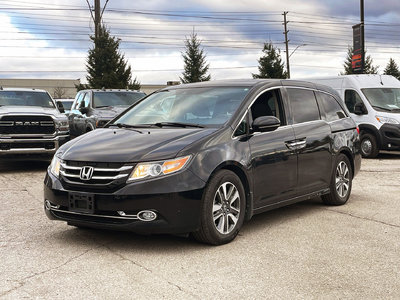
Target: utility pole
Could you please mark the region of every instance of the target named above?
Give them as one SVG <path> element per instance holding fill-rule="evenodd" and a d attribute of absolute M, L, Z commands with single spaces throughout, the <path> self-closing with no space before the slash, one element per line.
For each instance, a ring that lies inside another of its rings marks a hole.
<path fill-rule="evenodd" d="M 284 32 L 283 32 L 285 36 L 286 52 L 286 57 L 287 75 L 290 80 L 290 73 L 289 58 L 289 54 L 288 45 L 289 41 L 287 35 L 289 31 L 287 29 L 287 24 L 288 22 L 286 18 L 288 12 L 286 10 L 283 14 L 284 18 L 284 24 L 283 22 L 284 28 Z"/>
<path fill-rule="evenodd" d="M 96 40 L 99 36 L 99 31 L 101 22 L 100 9 L 100 0 L 95 0 L 94 3 L 94 10 L 95 12 L 94 17 L 95 35 Z"/>
<path fill-rule="evenodd" d="M 364 0 L 360 0 L 360 23 L 361 47 L 361 66 L 362 72 L 364 72 L 365 64 L 365 46 L 364 27 Z"/>

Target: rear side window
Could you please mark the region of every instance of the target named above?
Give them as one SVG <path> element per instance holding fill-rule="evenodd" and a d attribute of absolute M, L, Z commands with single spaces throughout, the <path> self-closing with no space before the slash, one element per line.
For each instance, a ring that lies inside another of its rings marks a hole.
<path fill-rule="evenodd" d="M 287 90 L 293 115 L 293 119 L 294 123 L 300 123 L 312 121 L 316 120 L 320 120 L 320 115 L 314 92 L 312 90 L 292 88 L 288 88 Z"/>
<path fill-rule="evenodd" d="M 345 104 L 348 109 L 351 113 L 354 113 L 354 108 L 355 104 L 362 102 L 362 100 L 358 93 L 356 91 L 352 90 L 346 90 L 345 93 Z"/>
<path fill-rule="evenodd" d="M 325 121 L 330 122 L 341 119 L 346 117 L 346 115 L 342 108 L 333 96 L 323 93 L 318 93 L 319 97 L 319 102 L 323 108 L 325 112 Z"/>

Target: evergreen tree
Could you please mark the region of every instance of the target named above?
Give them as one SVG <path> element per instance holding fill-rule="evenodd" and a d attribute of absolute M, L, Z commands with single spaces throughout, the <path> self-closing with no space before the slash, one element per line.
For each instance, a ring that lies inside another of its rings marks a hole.
<path fill-rule="evenodd" d="M 354 74 L 352 67 L 352 63 L 353 47 L 349 46 L 348 49 L 347 56 L 343 64 L 344 70 L 343 74 L 341 71 L 340 75 L 345 75 Z M 366 55 L 366 50 L 365 53 L 365 63 L 364 70 L 363 74 L 377 74 L 378 68 L 380 66 L 374 66 L 372 65 L 373 61 L 370 55 Z"/>
<path fill-rule="evenodd" d="M 391 58 L 390 59 L 384 71 L 384 74 L 387 75 L 391 75 L 400 80 L 400 71 L 395 61 Z"/>
<path fill-rule="evenodd" d="M 98 38 L 91 36 L 90 38 L 94 43 L 94 47 L 88 51 L 88 55 L 86 67 L 88 73 L 87 77 L 88 85 L 80 85 L 76 86 L 77 89 L 88 88 L 118 88 L 123 89 L 127 88 L 134 89 L 140 89 L 140 84 L 135 78 L 132 82 L 131 67 L 127 65 L 124 55 L 119 52 L 120 39 L 111 36 L 109 31 L 106 27 L 102 26 L 99 29 L 99 33 Z"/>
<path fill-rule="evenodd" d="M 257 79 L 258 78 L 287 78 L 287 73 L 284 69 L 284 65 L 281 58 L 280 53 L 280 49 L 274 47 L 270 41 L 269 43 L 264 43 L 264 47 L 262 51 L 265 54 L 258 60 L 259 66 L 258 65 L 259 74 L 252 74 L 253 78 Z"/>
<path fill-rule="evenodd" d="M 202 49 L 200 49 L 201 41 L 197 39 L 197 34 L 193 33 L 190 38 L 186 38 L 185 43 L 185 53 L 181 53 L 184 60 L 184 71 L 180 79 L 182 83 L 188 83 L 205 81 L 209 81 L 211 78 L 210 74 L 206 74 L 209 69 L 209 64 L 206 63 L 206 57 Z"/>

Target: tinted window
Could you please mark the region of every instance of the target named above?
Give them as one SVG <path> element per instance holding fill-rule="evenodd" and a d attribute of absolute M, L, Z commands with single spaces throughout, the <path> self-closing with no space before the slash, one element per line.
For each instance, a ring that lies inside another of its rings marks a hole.
<path fill-rule="evenodd" d="M 315 97 L 314 92 L 310 90 L 304 89 L 288 88 L 287 90 L 289 97 L 293 115 L 294 123 L 299 123 L 317 120 L 321 119 L 320 118 L 319 109 Z"/>
<path fill-rule="evenodd" d="M 0 106 L 36 106 L 48 108 L 55 108 L 54 104 L 52 100 L 48 94 L 44 92 L 16 91 L 0 91 Z"/>
<path fill-rule="evenodd" d="M 345 113 L 335 98 L 330 95 L 323 93 L 318 93 L 321 101 L 320 102 L 325 112 L 325 119 L 328 123 L 329 122 L 341 119 L 346 117 Z"/>
<path fill-rule="evenodd" d="M 264 93 L 258 97 L 251 107 L 251 115 L 253 120 L 259 117 L 264 116 L 274 116 L 278 118 L 281 122 L 281 124 L 286 124 L 286 122 L 283 111 L 279 90 L 272 90 Z"/>
<path fill-rule="evenodd" d="M 240 136 L 246 134 L 247 132 L 248 125 L 247 124 L 247 115 L 241 122 L 238 126 L 235 132 L 234 131 L 234 136 Z"/>
<path fill-rule="evenodd" d="M 346 90 L 345 93 L 345 104 L 348 109 L 351 113 L 354 113 L 354 107 L 356 103 L 362 103 L 362 102 L 361 98 L 356 91 L 352 90 Z"/>

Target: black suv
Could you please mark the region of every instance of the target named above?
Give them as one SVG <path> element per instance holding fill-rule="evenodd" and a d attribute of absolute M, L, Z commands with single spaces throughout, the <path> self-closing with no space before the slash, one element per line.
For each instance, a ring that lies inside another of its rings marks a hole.
<path fill-rule="evenodd" d="M 361 159 L 358 129 L 334 91 L 327 87 L 299 81 L 283 80 L 243 80 L 239 81 L 217 81 L 168 87 L 145 98 L 116 118 L 104 128 L 96 130 L 69 142 L 60 148 L 48 169 L 44 189 L 45 212 L 50 219 L 67 221 L 69 225 L 134 231 L 144 233 L 192 233 L 198 240 L 213 244 L 227 243 L 235 238 L 245 220 L 249 220 L 254 214 L 318 196 L 327 204 L 338 205 L 345 204 L 350 196 L 353 176 L 360 170 Z"/>
<path fill-rule="evenodd" d="M 146 94 L 140 91 L 128 90 L 103 89 L 101 90 L 82 90 L 77 93 L 68 116 L 71 135 L 73 136 L 77 136 L 100 127 L 102 127 L 109 121 L 131 105 L 143 98 Z"/>

